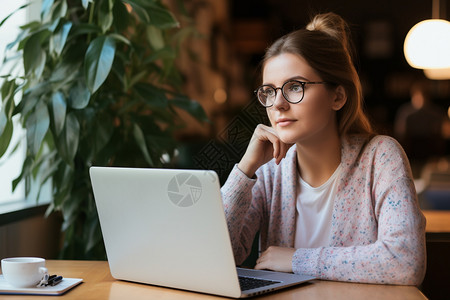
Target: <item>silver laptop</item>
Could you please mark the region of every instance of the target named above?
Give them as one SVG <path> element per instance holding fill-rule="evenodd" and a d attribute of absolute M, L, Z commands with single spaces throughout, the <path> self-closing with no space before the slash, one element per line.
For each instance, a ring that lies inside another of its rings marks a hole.
<path fill-rule="evenodd" d="M 90 173 L 94 195 L 112 277 L 117 279 L 236 298 L 253 296 L 302 283 L 313 279 L 315 277 L 275 272 L 236 268 L 222 203 L 218 175 L 213 171 L 190 170 L 90 167 Z M 249 280 L 265 285 L 261 287 L 240 288 Z"/>

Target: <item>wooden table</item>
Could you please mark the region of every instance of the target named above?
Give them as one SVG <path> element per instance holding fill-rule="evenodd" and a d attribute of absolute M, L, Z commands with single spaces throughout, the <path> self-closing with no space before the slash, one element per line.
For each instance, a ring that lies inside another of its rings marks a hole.
<path fill-rule="evenodd" d="M 51 296 L 35 296 L 1 295 L 0 298 L 7 300 L 29 299 L 33 298 L 41 300 L 52 299 L 112 299 L 122 300 L 127 299 L 188 299 L 225 299 L 225 298 L 191 292 L 115 280 L 111 275 L 106 261 L 76 261 L 48 260 L 46 265 L 50 273 L 61 275 L 68 278 L 83 278 L 83 283 L 59 297 Z M 254 298 L 256 299 L 331 299 L 335 300 L 344 299 L 362 299 L 366 300 L 373 299 L 412 299 L 427 299 L 416 287 L 410 286 L 375 285 L 315 280 L 300 286 Z"/>
<path fill-rule="evenodd" d="M 448 210 L 423 210 L 427 223 L 426 224 L 426 232 L 429 233 L 450 233 L 450 211 Z"/>
<path fill-rule="evenodd" d="M 450 259 L 449 255 L 450 251 L 450 210 L 422 210 L 427 220 L 426 227 L 427 266 L 426 274 L 421 289 L 430 299 L 449 299 L 450 291 L 449 279 L 450 277 Z"/>

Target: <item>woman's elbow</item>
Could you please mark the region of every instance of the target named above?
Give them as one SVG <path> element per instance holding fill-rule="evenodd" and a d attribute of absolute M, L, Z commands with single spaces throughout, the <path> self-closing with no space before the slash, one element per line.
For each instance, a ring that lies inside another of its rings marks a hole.
<path fill-rule="evenodd" d="M 426 268 L 426 255 L 422 256 L 417 256 L 406 262 L 399 262 L 400 266 L 396 272 L 395 271 L 395 276 L 392 276 L 392 282 L 389 282 L 390 284 L 405 285 L 419 286 L 422 282 L 425 276 Z"/>
<path fill-rule="evenodd" d="M 406 269 L 405 275 L 404 278 L 405 285 L 410 285 L 419 286 L 422 282 L 424 280 L 426 269 L 426 260 L 424 257 L 423 259 L 419 259 L 414 263 Z"/>

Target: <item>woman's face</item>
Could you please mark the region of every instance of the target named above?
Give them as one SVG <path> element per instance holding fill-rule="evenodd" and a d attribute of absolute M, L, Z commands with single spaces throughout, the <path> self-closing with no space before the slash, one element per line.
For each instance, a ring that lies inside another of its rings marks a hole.
<path fill-rule="evenodd" d="M 304 90 L 304 98 L 300 103 L 294 104 L 287 102 L 280 90 L 277 90 L 276 98 L 273 106 L 266 109 L 272 126 L 276 131 L 283 142 L 288 144 L 301 143 L 323 138 L 330 134 L 337 134 L 337 127 L 335 119 L 336 110 L 340 109 L 343 104 L 339 100 L 341 96 L 336 89 L 329 89 L 323 84 L 306 84 Z M 263 71 L 263 84 L 275 87 L 280 87 L 287 81 L 293 79 L 306 82 L 316 82 L 322 80 L 312 68 L 301 56 L 288 53 L 284 53 L 273 57 L 266 61 Z"/>

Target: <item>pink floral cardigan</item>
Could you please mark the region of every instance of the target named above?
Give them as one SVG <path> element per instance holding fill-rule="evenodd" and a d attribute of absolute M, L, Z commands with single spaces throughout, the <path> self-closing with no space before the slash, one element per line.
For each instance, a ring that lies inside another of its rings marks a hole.
<path fill-rule="evenodd" d="M 327 247 L 296 249 L 292 263 L 294 273 L 302 273 L 329 280 L 387 284 L 419 285 L 423 279 L 426 267 L 425 232 L 425 219 L 420 210 L 410 169 L 406 155 L 399 144 L 392 138 L 385 136 L 377 136 L 368 141 L 364 137 L 355 135 L 343 138 L 341 162 L 343 170 L 339 179 L 339 187 L 334 202 L 330 243 Z M 296 216 L 296 185 L 298 181 L 296 166 L 296 147 L 292 146 L 278 167 L 273 161 L 262 166 L 256 173 L 257 179 L 250 179 L 235 166 L 222 190 L 225 211 L 236 261 L 239 265 L 248 256 L 256 233 L 260 232 L 261 251 L 270 246 L 294 247 Z"/>

